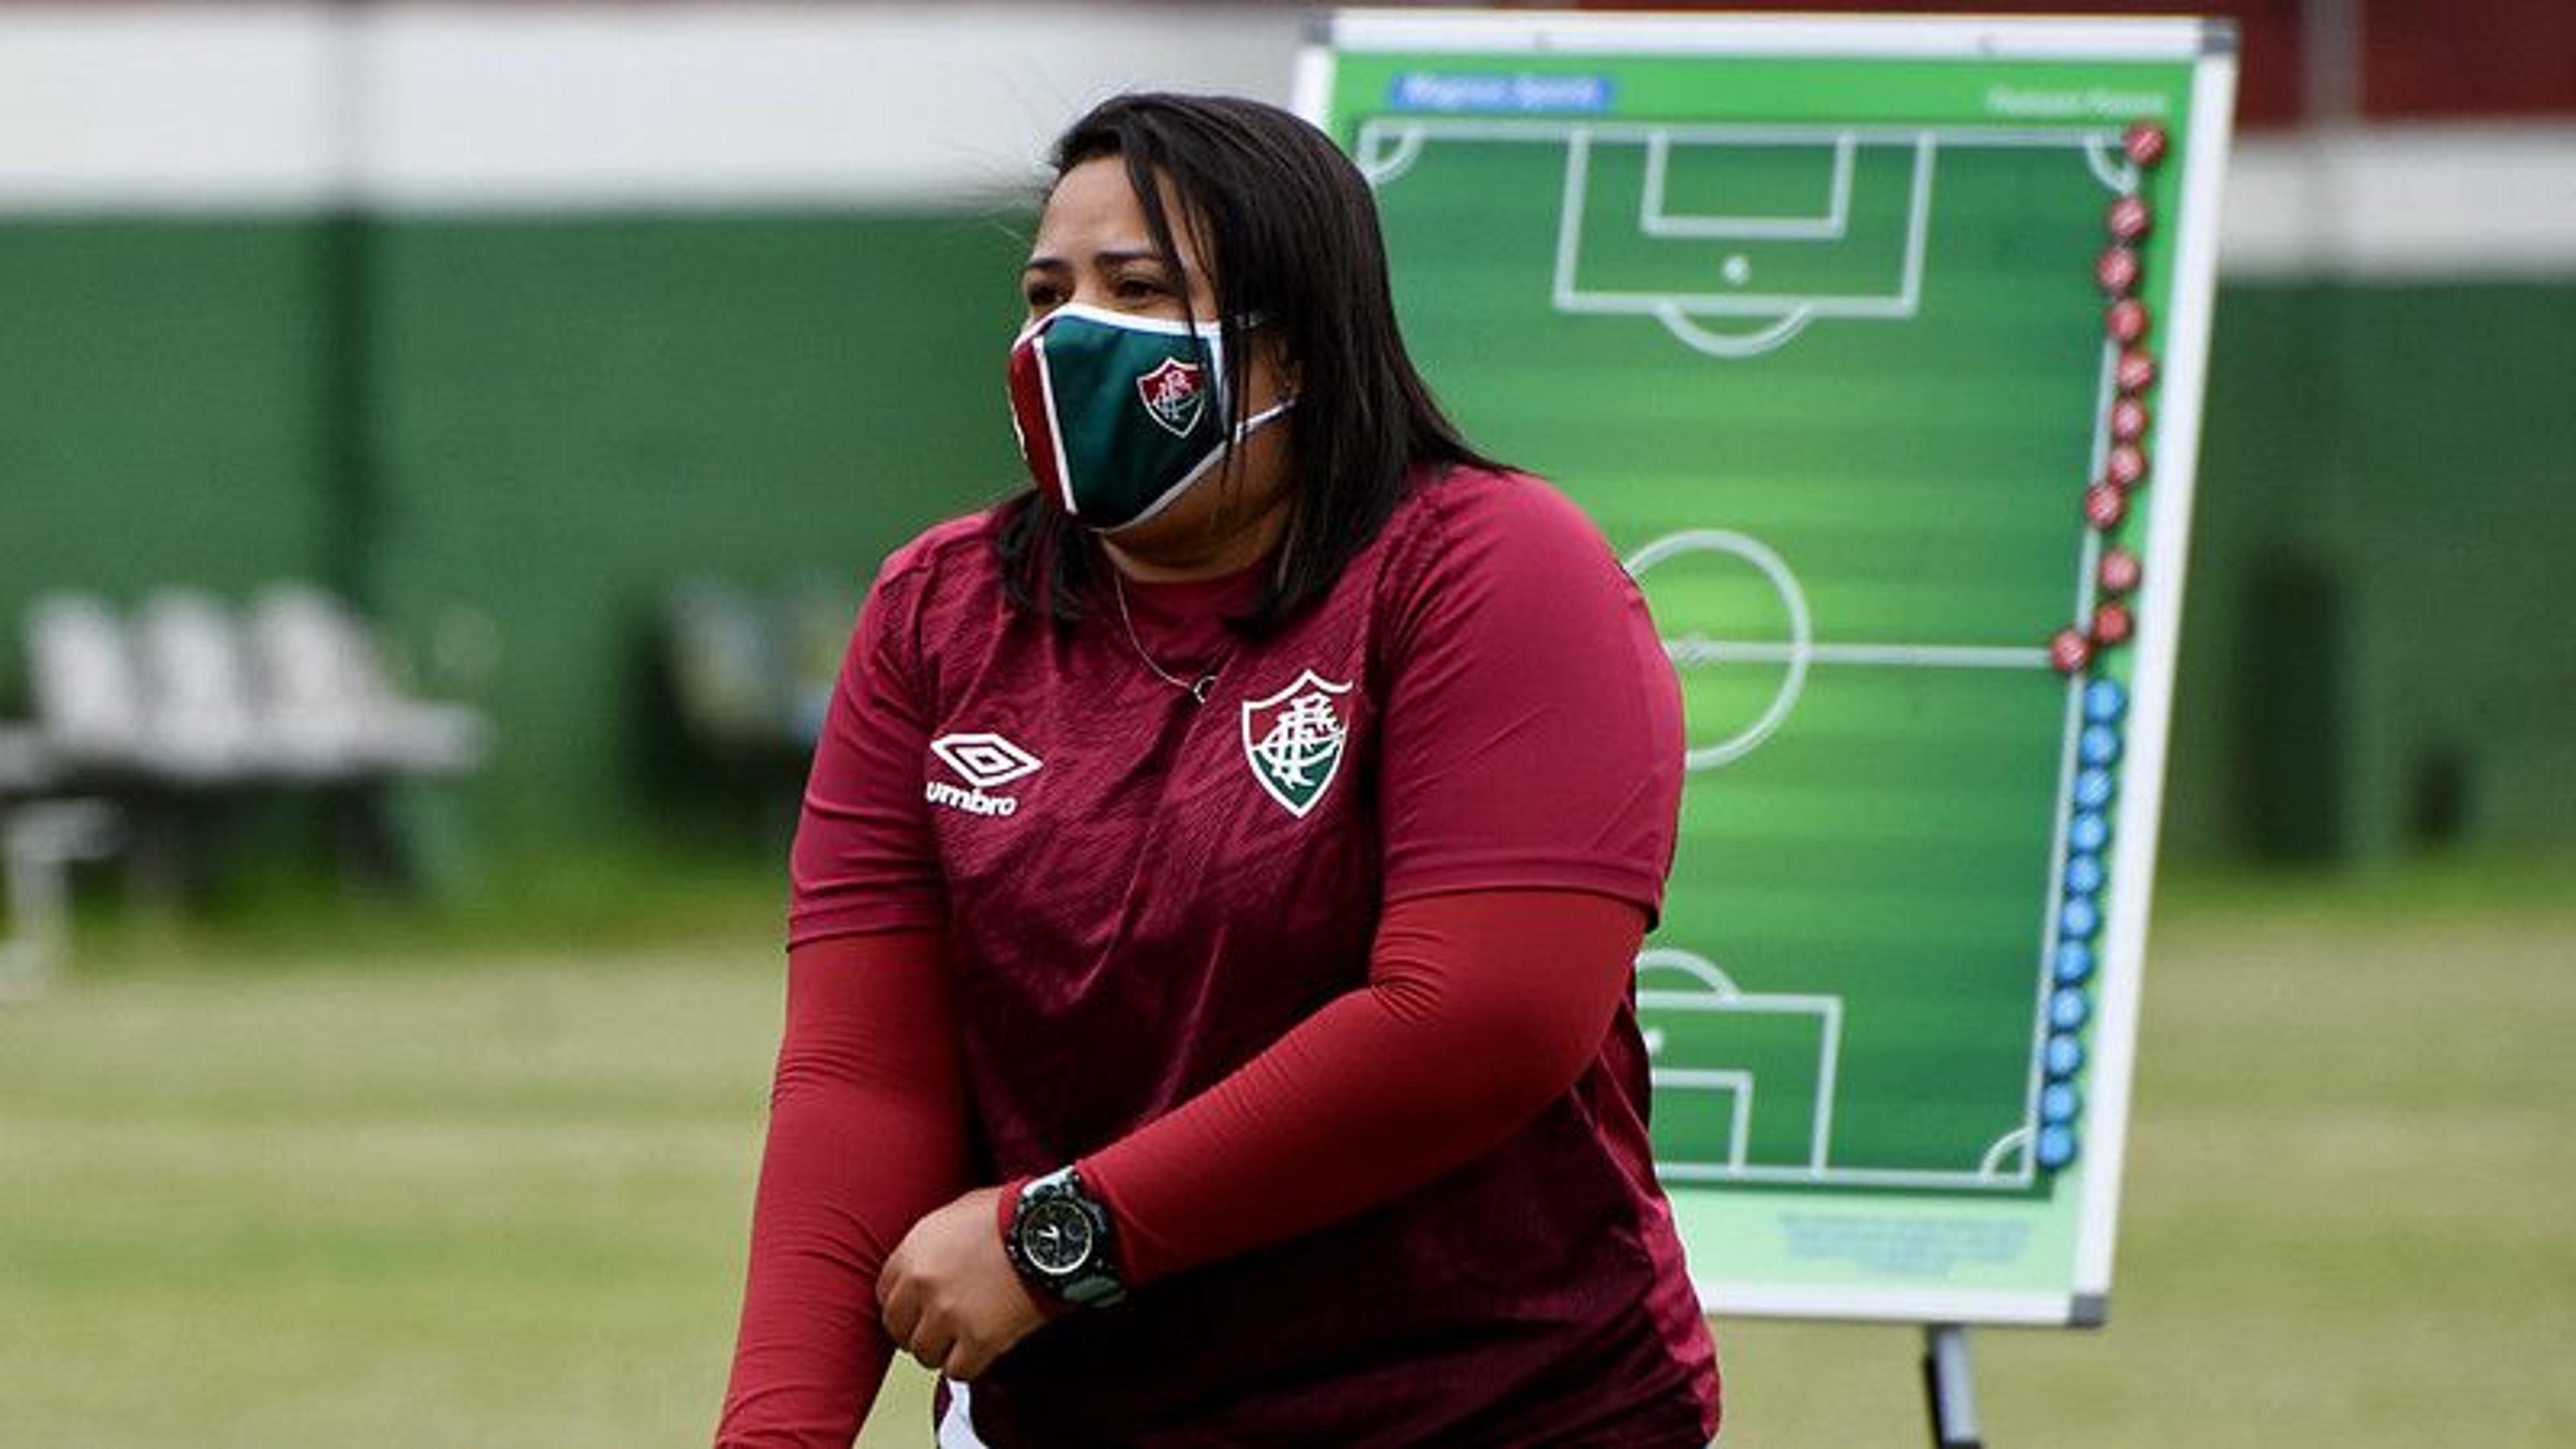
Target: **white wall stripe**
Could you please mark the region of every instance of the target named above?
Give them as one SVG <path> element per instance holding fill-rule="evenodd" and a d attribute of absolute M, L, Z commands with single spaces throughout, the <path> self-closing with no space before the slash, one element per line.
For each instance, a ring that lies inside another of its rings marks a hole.
<path fill-rule="evenodd" d="M 1303 19 L 1295 8 L 1198 10 L 1154 5 L 755 5 L 388 7 L 252 6 L 220 9 L 0 7 L 0 212 L 292 210 L 350 197 L 411 211 L 969 204 L 1028 191 L 1048 140 L 1087 104 L 1123 88 L 1164 87 L 1287 98 Z"/>
<path fill-rule="evenodd" d="M 2440 125 L 2317 131 L 2286 138 L 2238 139 L 2222 204 L 2220 270 L 2231 276 L 2304 275 L 2405 278 L 2446 276 L 2576 278 L 2576 125 Z"/>
<path fill-rule="evenodd" d="M 1087 105 L 1121 88 L 1159 86 L 1287 96 L 1298 29 L 1294 12 L 1079 6 L 902 6 L 804 8 L 396 10 L 371 25 L 366 48 L 377 104 L 369 192 L 407 206 L 682 203 L 719 206 L 745 201 L 958 202 L 1028 191 L 1047 141 Z"/>
<path fill-rule="evenodd" d="M 35 5 L 0 7 L 0 215 L 300 211 L 351 197 L 409 212 L 967 206 L 1027 193 L 1051 135 L 1089 101 L 1131 85 L 1230 91 L 1288 103 L 1304 31 L 1297 7 L 994 4 L 768 5 L 387 6 L 346 13 L 311 4 L 201 7 Z M 2576 278 L 2576 121 L 2556 124 L 2382 127 L 2239 139 L 2226 187 L 2219 265 L 2235 278 Z"/>
<path fill-rule="evenodd" d="M 332 111 L 333 33 L 318 11 L 277 7 L 187 11 L 117 7 L 0 9 L 0 210 L 183 209 L 204 205 L 262 208 L 311 204 L 338 167 Z"/>

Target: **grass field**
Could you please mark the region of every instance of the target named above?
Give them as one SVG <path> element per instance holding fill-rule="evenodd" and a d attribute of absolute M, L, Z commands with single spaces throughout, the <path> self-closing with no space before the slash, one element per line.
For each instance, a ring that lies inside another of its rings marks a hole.
<path fill-rule="evenodd" d="M 618 1446 L 703 1444 L 721 1387 L 779 1002 L 769 883 L 751 878 L 674 888 L 609 879 L 533 924 L 464 923 L 432 912 L 303 911 L 286 923 L 87 930 L 78 968 L 41 1001 L 0 1009 L 0 1446 Z M 2111 1327 L 2097 1333 L 1995 1331 L 1975 1337 L 1981 1406 L 1994 1445 L 2556 1445 L 2576 1442 L 2576 1241 L 2566 1204 L 2576 1195 L 2576 868 L 2462 868 L 2346 883 L 2186 882 L 2167 892 L 2150 959 L 2138 1102 Z M 1925 1440 L 1908 1329 L 1722 1322 L 1734 1446 L 1903 1445 Z M 928 1443 L 921 1379 L 904 1375 L 863 1443 L 875 1449 Z"/>

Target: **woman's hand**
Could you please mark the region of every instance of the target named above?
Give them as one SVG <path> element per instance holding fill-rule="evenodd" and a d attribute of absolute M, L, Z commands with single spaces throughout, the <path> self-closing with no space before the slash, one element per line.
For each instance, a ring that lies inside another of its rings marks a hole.
<path fill-rule="evenodd" d="M 971 1191 L 917 1221 L 887 1259 L 876 1283 L 883 1325 L 890 1341 L 924 1365 L 955 1381 L 970 1381 L 1045 1320 L 1007 1258 L 998 1229 L 998 1187 Z"/>

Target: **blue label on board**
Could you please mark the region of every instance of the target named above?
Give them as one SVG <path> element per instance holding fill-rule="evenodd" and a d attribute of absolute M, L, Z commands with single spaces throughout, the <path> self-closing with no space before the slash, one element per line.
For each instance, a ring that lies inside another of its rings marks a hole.
<path fill-rule="evenodd" d="M 1388 108 L 1398 112 L 1602 114 L 1611 110 L 1614 80 L 1607 74 L 1564 74 L 1406 71 L 1395 76 L 1389 88 Z"/>

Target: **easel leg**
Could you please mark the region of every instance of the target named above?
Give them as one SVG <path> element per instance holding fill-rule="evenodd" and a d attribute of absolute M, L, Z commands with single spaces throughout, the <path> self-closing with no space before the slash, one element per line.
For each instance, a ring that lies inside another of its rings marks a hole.
<path fill-rule="evenodd" d="M 1975 1414 L 1969 1348 L 1965 1327 L 1953 1324 L 1926 1325 L 1926 1350 L 1921 1364 L 1936 1449 L 1984 1449 Z"/>

